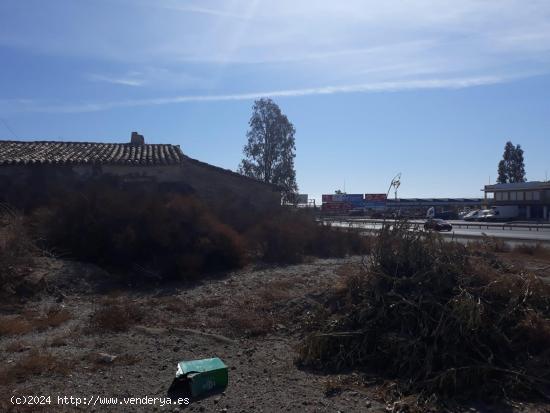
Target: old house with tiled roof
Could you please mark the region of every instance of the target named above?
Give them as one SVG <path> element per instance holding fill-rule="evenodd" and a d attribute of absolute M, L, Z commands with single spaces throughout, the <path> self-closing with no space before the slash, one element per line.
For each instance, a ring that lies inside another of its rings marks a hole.
<path fill-rule="evenodd" d="M 29 191 L 38 191 L 50 184 L 67 185 L 105 177 L 113 177 L 124 184 L 145 186 L 191 192 L 208 201 L 238 198 L 242 201 L 257 205 L 271 205 L 280 203 L 280 193 L 277 187 L 241 175 L 237 173 L 196 160 L 184 155 L 178 145 L 164 144 L 147 144 L 141 134 L 133 132 L 129 143 L 70 142 L 52 141 L 0 141 L 0 189 L 4 195 L 16 187 L 18 192 L 23 188 Z"/>

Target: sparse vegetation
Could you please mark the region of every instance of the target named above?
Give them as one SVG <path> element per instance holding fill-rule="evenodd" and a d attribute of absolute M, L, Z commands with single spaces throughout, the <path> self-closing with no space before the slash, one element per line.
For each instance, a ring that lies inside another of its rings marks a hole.
<path fill-rule="evenodd" d="M 245 306 L 239 311 L 228 315 L 225 321 L 226 326 L 225 329 L 235 336 L 240 336 L 253 337 L 262 336 L 272 331 L 274 327 L 273 317 L 268 312 L 258 308 L 257 304 L 252 303 L 252 305 Z"/>
<path fill-rule="evenodd" d="M 305 256 L 313 256 L 326 258 L 331 257 L 343 257 L 347 255 L 366 254 L 369 249 L 369 240 L 354 232 L 342 230 L 328 226 L 318 225 L 309 214 L 298 211 L 284 211 L 263 221 L 252 229 L 248 235 L 260 259 L 266 262 L 273 263 L 294 264 L 302 261 Z"/>
<path fill-rule="evenodd" d="M 419 394 L 424 401 L 433 394 L 440 396 L 497 398 L 541 394 L 549 379 L 550 357 L 547 350 L 550 345 L 550 287 L 533 275 L 506 272 L 479 257 L 472 257 L 466 246 L 443 241 L 439 236 L 412 231 L 404 223 L 391 228 L 386 227 L 377 237 L 369 264 L 348 277 L 346 285 L 328 298 L 320 330 L 310 334 L 301 347 L 299 363 L 333 371 L 340 371 L 350 368 L 373 372 L 397 381 L 399 395 Z"/>
<path fill-rule="evenodd" d="M 19 335 L 27 333 L 32 330 L 32 326 L 29 321 L 19 316 L 5 316 L 0 319 L 0 336 Z"/>
<path fill-rule="evenodd" d="M 143 320 L 144 316 L 144 311 L 140 306 L 133 302 L 116 298 L 107 298 L 92 314 L 90 318 L 89 333 L 106 332 L 122 332 L 126 331 L 132 326 Z"/>
<path fill-rule="evenodd" d="M 14 294 L 21 282 L 21 278 L 28 273 L 30 264 L 33 256 L 37 251 L 28 234 L 27 228 L 25 227 L 23 217 L 4 205 L 0 205 L 0 295 L 10 294 Z"/>
<path fill-rule="evenodd" d="M 34 312 L 24 312 L 23 314 L 15 316 L 4 316 L 0 318 L 0 336 L 7 335 L 21 335 L 33 331 L 43 331 L 49 328 L 55 328 L 72 318 L 71 313 L 65 309 L 53 306 L 47 309 L 44 313 Z"/>
<path fill-rule="evenodd" d="M 546 247 L 539 243 L 535 244 L 521 244 L 517 245 L 512 248 L 512 252 L 525 255 L 531 256 L 535 258 L 545 259 L 546 260 L 550 260 L 550 248 Z"/>
<path fill-rule="evenodd" d="M 470 250 L 475 254 L 503 253 L 510 252 L 511 248 L 503 239 L 495 237 L 484 235 L 480 240 L 472 241 L 469 244 Z"/>
<path fill-rule="evenodd" d="M 50 353 L 34 349 L 12 365 L 1 369 L 0 372 L 0 385 L 6 385 L 23 381 L 32 376 L 41 375 L 56 375 L 54 374 L 68 375 L 72 365 L 65 360 L 61 360 Z"/>

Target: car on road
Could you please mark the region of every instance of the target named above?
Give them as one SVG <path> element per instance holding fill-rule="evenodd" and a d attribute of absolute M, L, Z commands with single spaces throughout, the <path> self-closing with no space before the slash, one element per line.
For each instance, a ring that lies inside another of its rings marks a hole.
<path fill-rule="evenodd" d="M 462 219 L 466 221 L 476 221 L 481 215 L 482 210 L 476 210 L 472 211 L 463 216 Z"/>
<path fill-rule="evenodd" d="M 446 221 L 445 221 L 441 219 L 428 219 L 424 224 L 424 229 L 426 230 L 443 231 L 451 231 L 452 229 L 452 225 Z"/>

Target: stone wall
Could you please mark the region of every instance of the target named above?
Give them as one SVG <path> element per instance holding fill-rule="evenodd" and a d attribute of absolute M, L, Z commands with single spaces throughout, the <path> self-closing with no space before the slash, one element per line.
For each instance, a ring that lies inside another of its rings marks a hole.
<path fill-rule="evenodd" d="M 281 197 L 280 193 L 275 186 L 267 185 L 256 180 L 245 177 L 233 172 L 226 170 L 198 161 L 186 157 L 183 162 L 181 167 L 184 181 L 194 188 L 201 198 L 214 202 L 233 202 L 237 201 L 243 204 L 248 204 L 261 207 L 271 207 L 280 205 L 281 201 Z"/>
<path fill-rule="evenodd" d="M 186 193 L 193 192 L 208 203 L 218 203 L 231 202 L 263 208 L 280 204 L 280 194 L 276 188 L 226 170 L 186 157 L 181 164 L 160 166 L 108 165 L 79 165 L 75 166 L 49 165 L 0 166 L 0 200 L 24 207 L 41 202 L 49 196 L 48 192 L 54 189 L 77 189 L 82 182 L 112 176 L 123 184 L 158 189 L 173 190 Z"/>

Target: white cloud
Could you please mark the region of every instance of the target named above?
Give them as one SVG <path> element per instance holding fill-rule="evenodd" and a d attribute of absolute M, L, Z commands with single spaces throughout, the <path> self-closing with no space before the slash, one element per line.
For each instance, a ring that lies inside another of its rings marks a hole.
<path fill-rule="evenodd" d="M 328 95 L 346 93 L 367 93 L 435 89 L 457 89 L 501 83 L 511 79 L 493 76 L 489 77 L 455 78 L 451 79 L 434 79 L 388 82 L 306 88 L 232 94 L 206 95 L 186 95 L 166 97 L 114 101 L 108 102 L 88 103 L 64 105 L 41 105 L 35 102 L 26 106 L 25 111 L 60 113 L 69 113 L 90 112 L 129 107 L 162 105 L 195 102 L 253 100 L 263 97 L 297 97 L 315 95 Z"/>
<path fill-rule="evenodd" d="M 317 85 L 383 85 L 427 82 L 426 78 L 507 79 L 550 71 L 550 2 L 546 0 L 383 0 L 277 0 L 113 0 L 91 4 L 69 0 L 50 2 L 27 0 L 41 6 L 32 7 L 24 2 L 0 2 L 0 44 L 44 55 L 93 62 L 92 69 L 82 69 L 83 73 L 94 72 L 86 79 L 102 83 L 106 101 L 112 96 L 107 85 L 118 84 L 140 89 L 143 94 L 158 96 L 169 90 L 181 97 L 212 99 L 204 90 L 218 97 L 233 96 L 225 92 L 235 90 L 268 90 L 316 93 L 325 93 Z"/>
<path fill-rule="evenodd" d="M 100 82 L 104 82 L 128 86 L 142 86 L 145 80 L 139 79 L 135 76 L 119 77 L 97 74 L 90 74 L 86 76 L 88 80 Z"/>
<path fill-rule="evenodd" d="M 130 71 L 119 74 L 105 74 L 93 73 L 85 75 L 86 79 L 93 82 L 99 82 L 137 87 L 138 86 L 147 86 L 151 88 L 161 89 L 166 88 L 183 88 L 191 86 L 198 88 L 203 88 L 207 87 L 211 84 L 207 79 L 197 76 L 191 75 L 181 70 L 175 70 L 162 67 L 154 67 L 144 66 L 138 71 Z"/>

